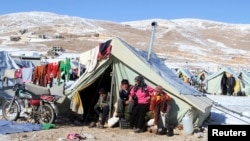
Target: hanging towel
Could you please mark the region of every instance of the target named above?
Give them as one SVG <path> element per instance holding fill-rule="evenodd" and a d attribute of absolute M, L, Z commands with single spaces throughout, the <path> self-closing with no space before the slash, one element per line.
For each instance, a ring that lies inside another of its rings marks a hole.
<path fill-rule="evenodd" d="M 80 57 L 80 64 L 86 65 L 85 66 L 86 70 L 84 71 L 89 72 L 91 72 L 96 68 L 98 60 L 97 56 L 98 56 L 99 51 L 99 47 L 97 47 L 87 52 L 81 54 Z"/>
<path fill-rule="evenodd" d="M 22 68 L 22 72 L 21 70 L 22 74 L 22 81 L 25 82 L 32 82 L 32 78 L 33 70 L 35 68 L 31 67 L 33 68 Z"/>
<path fill-rule="evenodd" d="M 15 71 L 17 70 L 13 69 L 6 69 L 4 75 L 4 77 L 11 78 L 15 78 Z"/>
<path fill-rule="evenodd" d="M 71 67 L 70 58 L 66 58 L 66 60 L 62 61 L 60 61 L 59 67 L 59 71 L 57 79 L 58 79 L 58 84 L 59 86 L 62 82 L 61 81 L 61 79 L 63 76 L 63 74 L 65 78 L 65 82 L 68 82 L 70 77 L 70 71 Z"/>
<path fill-rule="evenodd" d="M 74 112 L 76 112 L 78 114 L 84 114 L 84 111 L 83 106 L 79 92 L 76 92 L 73 97 L 71 101 L 70 109 Z"/>

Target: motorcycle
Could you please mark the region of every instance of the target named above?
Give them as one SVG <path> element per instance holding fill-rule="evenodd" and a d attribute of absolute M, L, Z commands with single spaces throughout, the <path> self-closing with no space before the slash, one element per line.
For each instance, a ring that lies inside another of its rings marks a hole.
<path fill-rule="evenodd" d="M 47 94 L 37 95 L 25 89 L 25 84 L 16 84 L 12 89 L 16 92 L 15 93 L 12 99 L 5 101 L 5 102 L 2 106 L 2 114 L 5 120 L 14 121 L 18 119 L 22 115 L 24 114 L 26 118 L 34 119 L 33 120 L 34 122 L 43 124 L 44 123 L 54 123 L 55 120 L 58 114 L 58 109 L 56 105 L 56 101 L 60 98 L 60 96 Z"/>

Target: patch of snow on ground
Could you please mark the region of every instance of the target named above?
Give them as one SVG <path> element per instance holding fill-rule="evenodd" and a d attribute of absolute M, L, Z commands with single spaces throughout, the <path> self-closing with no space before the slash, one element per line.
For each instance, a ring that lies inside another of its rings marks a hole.
<path fill-rule="evenodd" d="M 190 51 L 194 52 L 199 55 L 204 56 L 206 56 L 206 51 L 207 53 L 206 49 L 195 46 L 189 45 L 187 44 L 175 43 L 176 47 L 177 45 L 178 50 L 183 51 L 183 52 Z"/>
<path fill-rule="evenodd" d="M 238 49 L 234 49 L 227 46 L 222 43 L 211 39 L 207 39 L 208 42 L 212 44 L 212 46 L 211 47 L 219 49 L 225 53 L 226 54 L 237 54 L 237 55 L 241 54 L 245 54 L 248 52 L 243 50 Z"/>
<path fill-rule="evenodd" d="M 40 38 L 34 39 L 35 38 L 29 40 L 31 41 L 28 42 L 44 42 L 49 41 L 47 42 L 52 41 L 56 41 L 60 39 L 38 39 Z"/>
<path fill-rule="evenodd" d="M 207 95 L 207 97 L 218 103 L 220 105 L 222 105 L 222 107 L 218 106 L 212 108 L 211 114 L 211 118 L 210 119 L 206 124 L 227 124 L 225 125 L 234 124 L 250 124 L 250 117 L 247 117 L 241 116 L 238 114 L 236 114 L 237 112 L 242 114 L 243 113 L 249 113 L 250 111 L 250 97 L 246 96 L 247 97 L 228 96 L 212 95 Z M 234 111 L 236 112 L 231 112 L 230 110 Z"/>

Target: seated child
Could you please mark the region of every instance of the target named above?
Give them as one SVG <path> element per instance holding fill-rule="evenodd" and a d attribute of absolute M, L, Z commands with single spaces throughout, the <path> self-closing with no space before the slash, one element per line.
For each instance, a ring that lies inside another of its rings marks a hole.
<path fill-rule="evenodd" d="M 154 124 L 157 129 L 157 133 L 160 134 L 164 133 L 168 127 L 168 114 L 170 110 L 170 107 L 169 102 L 171 99 L 164 91 L 163 93 L 163 88 L 160 86 L 156 86 L 155 88 L 155 92 L 154 96 L 151 97 L 150 106 L 150 111 L 152 111 L 154 115 Z"/>

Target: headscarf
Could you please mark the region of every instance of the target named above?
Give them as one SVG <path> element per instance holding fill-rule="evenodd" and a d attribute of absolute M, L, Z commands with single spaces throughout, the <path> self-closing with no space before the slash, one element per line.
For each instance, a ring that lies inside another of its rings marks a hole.
<path fill-rule="evenodd" d="M 138 85 L 134 86 L 134 91 L 136 92 L 140 87 L 144 93 L 145 91 L 146 93 L 147 87 L 147 86 L 144 80 L 144 77 L 140 75 L 136 77 L 135 78 L 135 79 L 138 83 Z"/>

